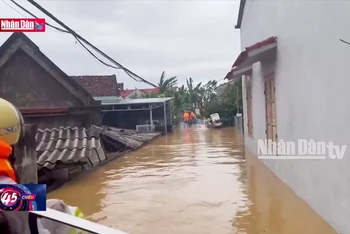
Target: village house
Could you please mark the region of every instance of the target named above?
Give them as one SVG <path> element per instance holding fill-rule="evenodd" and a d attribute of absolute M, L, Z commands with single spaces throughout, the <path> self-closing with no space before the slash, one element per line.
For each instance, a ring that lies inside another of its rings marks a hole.
<path fill-rule="evenodd" d="M 101 101 L 101 105 L 103 106 L 102 113 L 102 124 L 118 128 L 127 129 L 133 129 L 142 132 L 161 132 L 165 134 L 172 131 L 172 122 L 171 103 L 172 97 L 162 98 L 139 98 L 125 99 L 118 97 L 107 97 L 96 97 L 96 100 Z"/>
<path fill-rule="evenodd" d="M 246 148 L 253 154 L 258 155 L 257 145 L 259 139 L 294 141 L 301 139 L 330 142 L 339 145 L 348 145 L 350 137 L 348 127 L 350 120 L 350 112 L 347 108 L 350 98 L 348 72 L 350 57 L 350 46 L 339 40 L 350 41 L 350 31 L 348 30 L 350 1 L 263 1 L 241 0 L 236 28 L 240 29 L 242 53 L 238 56 L 226 78 L 230 80 L 240 78 L 243 74 L 244 126 Z M 269 160 L 262 160 L 266 165 L 303 200 L 340 233 L 350 233 L 350 188 L 347 184 L 350 180 L 350 150 L 348 148 L 342 160 Z"/>
<path fill-rule="evenodd" d="M 41 52 L 38 46 L 33 43 L 24 33 L 13 33 L 8 39 L 0 48 L 0 97 L 4 98 L 13 103 L 19 108 L 24 117 L 26 123 L 37 123 L 39 128 L 50 128 L 64 126 L 87 127 L 94 123 L 98 117 L 100 112 L 100 102 L 94 100 L 92 96 L 83 88 L 66 74 Z"/>
<path fill-rule="evenodd" d="M 38 128 L 35 138 L 36 145 L 31 147 L 36 148 L 39 182 L 48 183 L 53 180 L 67 178 L 72 168 L 77 167 L 81 169 L 87 165 L 93 166 L 106 159 L 106 155 L 100 140 L 100 134 L 101 130 L 97 131 L 93 126 L 100 118 L 101 102 L 95 101 L 89 93 L 59 68 L 41 52 L 39 48 L 24 33 L 13 33 L 0 48 L 0 97 L 10 101 L 18 107 L 24 118 L 25 124 L 35 124 Z"/>
<path fill-rule="evenodd" d="M 232 79 L 233 80 L 230 80 L 222 84 L 218 85 L 215 89 L 215 90 L 217 94 L 217 96 L 220 100 L 224 94 L 226 90 L 229 86 L 229 85 L 233 85 L 234 84 L 236 80 Z"/>
<path fill-rule="evenodd" d="M 160 131 L 164 134 L 172 131 L 172 123 L 170 101 L 173 98 L 144 98 L 144 95 L 149 94 L 155 94 L 159 92 L 158 88 L 126 90 L 123 89 L 123 83 L 117 83 L 116 75 L 107 75 L 93 76 L 90 75 L 86 76 L 72 76 L 72 78 L 88 91 L 97 101 L 101 101 L 102 107 L 101 124 L 124 129 L 132 129 L 144 132 Z"/>

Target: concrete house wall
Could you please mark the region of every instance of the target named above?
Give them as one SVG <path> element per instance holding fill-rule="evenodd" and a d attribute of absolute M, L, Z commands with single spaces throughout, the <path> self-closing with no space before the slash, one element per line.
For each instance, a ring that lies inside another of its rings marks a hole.
<path fill-rule="evenodd" d="M 133 97 L 136 96 L 139 98 L 140 97 L 146 94 L 140 90 L 136 89 L 135 90 L 126 96 L 124 98 L 128 99 Z"/>
<path fill-rule="evenodd" d="M 246 0 L 241 27 L 241 44 L 242 50 L 251 45 L 272 36 L 277 36 L 278 42 L 277 57 L 275 67 L 276 108 L 277 116 L 277 130 L 278 138 L 287 141 L 296 141 L 300 139 L 312 139 L 316 141 L 331 141 L 337 144 L 350 146 L 350 133 L 349 129 L 350 121 L 350 91 L 349 67 L 350 59 L 350 46 L 343 43 L 338 39 L 350 40 L 350 32 L 349 28 L 350 16 L 348 12 L 350 8 L 350 1 L 278 1 Z M 350 233 L 349 219 L 350 215 L 350 149 L 349 146 L 343 160 L 264 160 L 265 164 L 284 182 L 294 190 L 296 194 L 304 200 L 340 233 Z M 264 88 L 263 78 L 269 70 L 273 69 L 274 64 L 263 64 L 259 62 L 253 64 L 252 87 L 253 138 L 245 136 L 246 146 L 253 154 L 257 154 L 257 139 L 266 139 Z M 244 115 L 247 116 L 247 106 L 245 92 L 243 92 Z M 245 133 L 247 133 L 247 121 L 245 117 Z M 246 84 L 243 80 L 243 91 Z"/>

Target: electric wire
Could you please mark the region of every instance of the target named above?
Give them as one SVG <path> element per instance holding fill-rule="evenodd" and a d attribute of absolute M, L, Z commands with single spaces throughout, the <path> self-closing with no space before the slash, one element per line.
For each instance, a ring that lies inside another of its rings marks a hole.
<path fill-rule="evenodd" d="M 107 55 L 105 54 L 96 47 L 94 46 L 89 42 L 83 38 L 73 30 L 67 26 L 66 25 L 67 30 L 62 29 L 51 24 L 46 22 L 46 25 L 60 32 L 64 33 L 71 34 L 82 47 L 92 56 L 101 63 L 105 65 L 106 66 L 116 69 L 120 69 L 124 71 L 129 77 L 138 82 L 143 82 L 155 87 L 159 87 L 137 75 L 111 58 Z M 55 21 L 60 24 L 61 24 L 65 25 L 50 13 L 41 7 L 40 5 L 33 1 L 27 0 Z M 84 42 L 98 53 L 109 60 L 115 64 L 116 64 L 116 66 L 108 64 L 96 56 L 83 42 Z M 30 15 L 35 18 L 39 18 L 14 0 L 11 0 L 11 2 L 24 11 Z M 15 9 L 10 6 L 2 0 L 4 3 L 10 7 L 15 10 Z M 16 11 L 19 13 L 17 10 Z"/>
<path fill-rule="evenodd" d="M 158 86 L 150 82 L 139 76 L 122 65 L 100 50 L 95 46 L 93 45 L 88 41 L 66 25 L 56 17 L 44 8 L 39 4 L 33 0 L 29 0 L 27 1 L 33 5 L 60 25 L 73 35 L 81 40 L 86 44 L 96 51 L 101 55 L 117 66 L 121 68 L 128 76 L 136 81 L 146 83 L 154 87 L 158 87 Z"/>
<path fill-rule="evenodd" d="M 108 64 L 100 59 L 90 50 L 75 36 L 73 35 L 79 44 L 92 56 L 100 62 L 105 65 L 112 68 L 117 69 L 121 69 L 117 67 L 112 65 Z M 22 6 L 15 1 L 13 0 L 10 1 L 14 3 L 14 4 L 22 10 L 29 14 L 30 15 L 35 18 L 39 18 L 38 17 Z M 46 22 L 45 24 L 53 29 L 54 29 L 60 32 L 65 33 L 72 34 L 66 30 L 62 29 L 51 24 Z M 16 10 L 13 8 L 9 5 L 5 3 L 7 5 L 13 9 Z M 5 0 L 1 0 L 3 1 Z M 22 13 L 21 15 L 23 15 Z"/>

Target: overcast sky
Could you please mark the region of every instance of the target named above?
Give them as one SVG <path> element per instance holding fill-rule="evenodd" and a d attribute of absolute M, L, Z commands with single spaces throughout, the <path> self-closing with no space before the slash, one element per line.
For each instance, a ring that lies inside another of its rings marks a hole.
<path fill-rule="evenodd" d="M 58 1 L 46 0 L 36 1 L 86 39 L 123 65 L 142 77 L 156 84 L 162 72 L 166 72 L 167 77 L 177 75 L 180 85 L 185 83 L 186 78 L 191 77 L 198 82 L 214 79 L 220 81 L 226 75 L 240 51 L 240 42 L 239 31 L 234 28 L 238 14 L 239 0 L 215 0 L 211 1 L 159 0 L 149 1 L 145 0 L 133 1 L 112 0 L 108 1 L 98 0 L 83 1 L 63 0 Z M 124 72 L 107 67 L 101 64 L 79 46 L 72 36 L 47 29 L 45 33 L 26 33 L 53 62 L 69 75 L 93 75 L 116 74 L 119 82 L 124 82 L 126 88 L 148 88 L 148 85 L 131 80 Z M 0 0 L 0 17 L 4 18 L 8 17 L 21 18 L 29 16 L 7 0 Z M 37 16 L 46 18 L 48 23 L 54 22 L 26 1 L 20 0 L 18 2 Z M 0 40 L 1 44 L 9 37 L 11 33 L 0 33 Z"/>

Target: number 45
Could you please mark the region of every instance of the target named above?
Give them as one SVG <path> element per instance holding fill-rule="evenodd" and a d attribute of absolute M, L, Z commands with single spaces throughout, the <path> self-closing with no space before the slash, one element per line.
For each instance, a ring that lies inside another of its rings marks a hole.
<path fill-rule="evenodd" d="M 1 200 L 3 204 L 15 203 L 13 202 L 17 201 L 17 194 L 15 193 L 10 194 L 10 192 L 9 194 L 8 192 L 4 194 Z"/>

